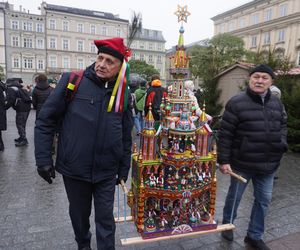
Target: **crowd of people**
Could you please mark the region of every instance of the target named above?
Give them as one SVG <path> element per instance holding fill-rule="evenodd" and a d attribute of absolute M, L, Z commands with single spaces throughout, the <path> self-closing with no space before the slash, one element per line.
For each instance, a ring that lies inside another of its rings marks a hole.
<path fill-rule="evenodd" d="M 44 74 L 38 74 L 35 79 L 35 86 L 29 85 L 25 85 L 21 79 L 17 79 L 6 84 L 2 81 L 0 84 L 0 151 L 4 151 L 4 144 L 2 138 L 2 133 L 1 131 L 5 131 L 7 129 L 7 125 L 6 110 L 12 108 L 16 111 L 15 122 L 18 133 L 18 137 L 14 139 L 15 146 L 20 147 L 28 145 L 28 141 L 26 135 L 26 126 L 28 117 L 30 112 L 32 108 L 36 109 L 36 116 L 37 116 L 43 104 L 46 100 L 50 93 L 53 88 L 49 85 L 47 76 Z"/>
<path fill-rule="evenodd" d="M 129 88 L 124 84 L 125 80 L 130 49 L 125 46 L 121 37 L 95 41 L 98 51 L 94 63 L 88 66 L 75 81 L 70 80 L 71 73 L 64 73 L 55 89 L 50 86 L 46 75 L 40 74 L 35 79 L 35 85 L 31 92 L 20 80 L 8 86 L 1 82 L 0 87 L 0 151 L 4 151 L 1 131 L 7 130 L 6 117 L 6 110 L 12 106 L 16 111 L 16 124 L 19 136 L 14 142 L 17 147 L 27 145 L 26 124 L 32 106 L 36 111 L 36 120 L 34 134 L 35 155 L 38 174 L 51 185 L 56 171 L 62 175 L 69 205 L 69 212 L 78 248 L 88 250 L 91 242 L 90 221 L 93 200 L 95 215 L 97 249 L 115 249 L 115 225 L 113 211 L 115 185 L 127 181 L 130 167 L 132 140 L 132 129 L 134 125 L 136 133 L 139 136 L 143 128 L 143 120 L 151 106 L 154 119 L 158 122 L 161 118 L 159 111 L 161 102 L 167 97 L 168 92 L 157 74 L 149 81 L 139 76 L 133 76 L 128 80 Z M 245 242 L 257 249 L 269 249 L 262 239 L 264 231 L 264 222 L 272 194 L 274 175 L 279 166 L 282 155 L 287 149 L 286 134 L 286 114 L 281 100 L 271 93 L 272 89 L 280 95 L 280 90 L 272 85 L 274 73 L 268 65 L 259 65 L 250 72 L 248 86 L 246 90 L 231 98 L 226 105 L 218 136 L 218 161 L 221 173 L 228 174 L 234 171 L 247 179 L 247 184 L 241 184 L 232 176 L 223 211 L 223 224 L 232 223 L 236 217 L 239 204 L 248 182 L 252 181 L 254 189 L 254 200 Z M 53 161 L 52 148 L 55 134 L 59 131 L 56 162 Z M 194 98 L 193 82 L 187 81 L 185 86 L 190 98 Z M 232 230 L 222 232 L 222 237 L 231 242 L 235 238 Z M 66 91 L 72 91 L 72 100 L 66 101 Z M 197 114 L 201 113 L 200 107 Z"/>

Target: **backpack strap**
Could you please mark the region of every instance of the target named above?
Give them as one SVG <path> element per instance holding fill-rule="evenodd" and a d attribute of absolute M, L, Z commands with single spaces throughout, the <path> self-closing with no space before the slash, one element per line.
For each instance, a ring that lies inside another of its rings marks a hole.
<path fill-rule="evenodd" d="M 84 70 L 79 70 L 81 71 L 72 71 L 70 74 L 66 90 L 66 95 L 65 93 L 66 100 L 68 103 L 72 101 L 73 100 L 84 74 Z"/>

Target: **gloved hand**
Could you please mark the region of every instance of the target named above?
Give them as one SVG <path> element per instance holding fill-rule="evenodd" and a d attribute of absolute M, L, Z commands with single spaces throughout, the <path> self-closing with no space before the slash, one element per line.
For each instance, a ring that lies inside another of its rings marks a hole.
<path fill-rule="evenodd" d="M 54 166 L 50 165 L 45 165 L 47 166 L 38 166 L 37 169 L 39 175 L 50 184 L 52 184 L 52 179 L 50 178 L 55 178 L 55 171 Z"/>

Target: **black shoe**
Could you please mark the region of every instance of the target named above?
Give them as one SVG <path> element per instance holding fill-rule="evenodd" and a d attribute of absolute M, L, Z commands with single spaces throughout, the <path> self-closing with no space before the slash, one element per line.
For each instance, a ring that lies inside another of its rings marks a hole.
<path fill-rule="evenodd" d="M 248 244 L 257 250 L 271 250 L 264 242 L 263 240 L 254 240 L 252 239 L 248 236 L 246 236 L 244 240 L 244 242 Z"/>
<path fill-rule="evenodd" d="M 277 180 L 279 177 L 278 176 L 274 176 L 274 180 Z"/>
<path fill-rule="evenodd" d="M 26 138 L 24 139 L 23 139 L 20 141 L 16 143 L 15 144 L 16 147 L 19 147 L 28 145 L 28 142 Z"/>
<path fill-rule="evenodd" d="M 228 241 L 233 241 L 234 235 L 233 234 L 233 230 L 226 230 L 228 231 L 223 231 L 221 232 L 221 236 Z"/>
<path fill-rule="evenodd" d="M 0 145 L 0 152 L 3 151 L 4 151 L 4 145 Z"/>
<path fill-rule="evenodd" d="M 22 138 L 20 137 L 13 140 L 16 142 L 18 142 L 22 140 Z"/>

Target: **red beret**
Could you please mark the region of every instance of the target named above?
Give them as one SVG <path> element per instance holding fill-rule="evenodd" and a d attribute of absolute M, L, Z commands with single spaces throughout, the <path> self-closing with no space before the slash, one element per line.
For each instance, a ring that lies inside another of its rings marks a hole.
<path fill-rule="evenodd" d="M 122 61 L 123 61 L 124 58 L 127 62 L 127 59 L 130 55 L 131 54 L 131 50 L 127 47 L 124 45 L 123 38 L 110 38 L 112 39 L 96 40 L 94 42 L 98 49 L 98 54 L 101 53 L 103 53 L 111 55 L 117 58 Z"/>

